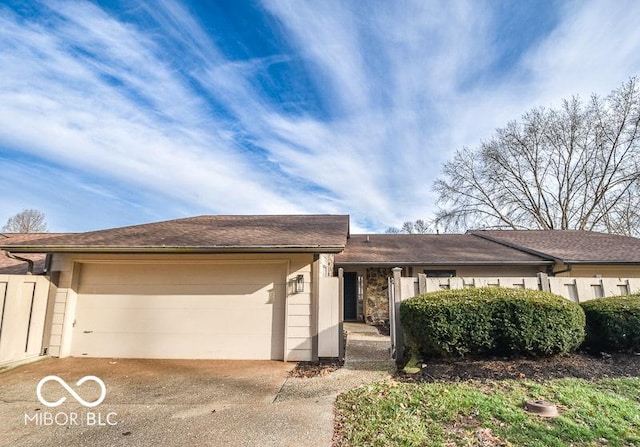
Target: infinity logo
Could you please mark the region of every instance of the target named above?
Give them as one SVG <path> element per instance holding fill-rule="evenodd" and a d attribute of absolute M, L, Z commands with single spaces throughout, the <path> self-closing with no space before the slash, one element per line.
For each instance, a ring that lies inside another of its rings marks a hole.
<path fill-rule="evenodd" d="M 92 408 L 102 403 L 106 396 L 106 387 L 103 381 L 96 376 L 87 376 L 83 377 L 76 382 L 77 387 L 88 381 L 94 381 L 100 386 L 101 390 L 100 398 L 93 402 L 88 402 L 81 398 L 64 380 L 57 376 L 53 375 L 49 375 L 41 379 L 38 384 L 36 390 L 37 397 L 42 404 L 48 407 L 56 407 L 62 404 L 67 399 L 66 397 L 62 397 L 58 400 L 54 402 L 49 402 L 42 397 L 42 388 L 45 383 L 50 381 L 54 381 L 58 383 L 69 392 L 77 402 L 86 407 Z"/>

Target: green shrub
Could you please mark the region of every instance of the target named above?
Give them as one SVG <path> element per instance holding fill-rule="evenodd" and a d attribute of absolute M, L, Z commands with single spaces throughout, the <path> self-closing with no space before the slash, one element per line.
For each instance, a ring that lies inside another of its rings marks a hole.
<path fill-rule="evenodd" d="M 586 316 L 586 336 L 584 346 L 595 351 L 617 352 L 622 351 L 640 351 L 640 294 L 627 296 L 604 298 L 588 301 L 581 304 Z"/>
<path fill-rule="evenodd" d="M 495 354 L 504 355 L 550 355 L 569 352 L 576 349 L 584 340 L 585 315 L 580 305 L 548 292 L 520 289 L 494 288 L 470 288 L 468 289 L 446 290 L 417 296 L 403 301 L 400 307 L 400 317 L 408 343 L 417 353 L 427 357 L 440 357 Z"/>

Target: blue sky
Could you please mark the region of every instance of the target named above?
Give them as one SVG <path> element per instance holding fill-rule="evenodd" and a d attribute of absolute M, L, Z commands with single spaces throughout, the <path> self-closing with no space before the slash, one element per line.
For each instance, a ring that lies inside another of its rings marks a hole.
<path fill-rule="evenodd" d="M 1 0 L 0 13 L 0 223 L 26 207 L 45 212 L 51 231 L 84 231 L 202 214 L 303 213 L 336 213 L 352 215 L 352 231 L 379 231 L 407 220 L 430 219 L 436 206 L 431 186 L 445 160 L 459 147 L 475 147 L 500 127 L 535 106 L 555 106 L 575 93 L 586 99 L 592 93 L 605 95 L 640 70 L 640 1 L 346 1 L 267 0 L 263 1 L 25 1 Z"/>

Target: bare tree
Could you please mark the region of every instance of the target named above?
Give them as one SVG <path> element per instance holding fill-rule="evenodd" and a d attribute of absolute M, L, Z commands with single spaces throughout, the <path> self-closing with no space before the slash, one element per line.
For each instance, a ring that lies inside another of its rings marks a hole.
<path fill-rule="evenodd" d="M 48 231 L 45 216 L 42 212 L 32 209 L 26 209 L 10 218 L 8 220 L 2 230 L 5 232 L 16 233 L 42 233 Z"/>
<path fill-rule="evenodd" d="M 443 174 L 434 184 L 440 207 L 436 221 L 449 229 L 491 226 L 505 226 L 513 228 L 566 229 L 594 230 L 638 236 L 640 229 L 640 93 L 637 78 L 632 78 L 604 99 L 594 95 L 586 105 L 576 97 L 565 101 L 559 110 L 539 108 L 525 113 L 520 122 L 512 121 L 475 150 L 465 148 L 456 152 L 453 159 L 443 165 Z"/>
<path fill-rule="evenodd" d="M 432 233 L 430 225 L 423 220 L 419 219 L 414 222 L 413 227 L 416 233 L 421 234 L 423 234 Z"/>
<path fill-rule="evenodd" d="M 390 227 L 385 230 L 385 233 L 390 234 L 402 234 L 400 233 L 409 234 L 426 234 L 432 232 L 430 227 L 428 223 L 421 219 L 419 219 L 414 222 L 410 221 L 404 222 L 401 228 L 395 227 Z"/>

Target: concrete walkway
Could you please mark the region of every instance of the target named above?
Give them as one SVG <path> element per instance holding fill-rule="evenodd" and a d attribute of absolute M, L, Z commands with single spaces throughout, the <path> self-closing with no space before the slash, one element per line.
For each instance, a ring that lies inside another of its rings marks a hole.
<path fill-rule="evenodd" d="M 344 323 L 344 329 L 347 333 L 347 342 L 346 346 L 344 371 L 360 371 L 365 370 L 374 373 L 373 377 L 387 378 L 390 373 L 394 371 L 395 367 L 394 361 L 390 358 L 390 348 L 391 344 L 389 336 L 380 335 L 375 327 L 361 323 Z"/>
<path fill-rule="evenodd" d="M 288 378 L 276 398 L 275 404 L 294 401 L 301 411 L 305 411 L 304 406 L 313 406 L 318 417 L 318 427 L 313 429 L 314 439 L 304 439 L 301 445 L 323 447 L 330 446 L 333 435 L 333 422 L 334 418 L 333 409 L 335 400 L 338 394 L 360 386 L 390 378 L 395 368 L 395 364 L 389 355 L 390 340 L 388 336 L 379 335 L 376 328 L 362 323 L 345 323 L 344 328 L 347 333 L 345 356 L 345 362 L 343 367 L 323 377 L 305 378 Z"/>

